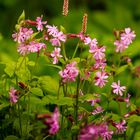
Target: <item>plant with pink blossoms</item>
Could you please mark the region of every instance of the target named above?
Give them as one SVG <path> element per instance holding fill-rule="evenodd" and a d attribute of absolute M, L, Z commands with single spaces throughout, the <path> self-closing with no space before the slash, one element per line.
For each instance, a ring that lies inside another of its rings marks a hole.
<path fill-rule="evenodd" d="M 132 30 L 129 28 L 125 28 L 123 32 L 124 33 L 120 33 L 120 39 L 117 39 L 114 43 L 114 44 L 116 47 L 116 52 L 121 52 L 119 53 L 123 52 L 127 47 L 128 49 L 128 47 L 132 42 L 135 38 L 136 36 L 134 31 L 130 31 Z"/>
<path fill-rule="evenodd" d="M 39 17 L 37 17 L 36 20 L 37 26 L 36 26 L 38 31 L 43 31 L 43 25 L 47 24 L 47 21 L 42 21 L 43 16 Z"/>
<path fill-rule="evenodd" d="M 123 92 L 125 91 L 126 87 L 124 86 L 120 86 L 120 80 L 118 80 L 118 83 L 114 82 L 113 82 L 111 86 L 113 89 L 113 93 L 117 94 L 118 95 L 123 96 Z"/>
<path fill-rule="evenodd" d="M 106 72 L 102 71 L 100 72 L 96 72 L 95 81 L 95 85 L 101 87 L 101 88 L 106 85 L 104 84 L 109 81 L 105 80 L 108 78 L 108 74 Z"/>
<path fill-rule="evenodd" d="M 94 111 L 93 109 L 92 115 L 94 115 L 99 114 L 104 112 L 104 111 L 101 106 L 97 106 L 95 109 Z"/>
<path fill-rule="evenodd" d="M 101 124 L 93 125 L 95 124 L 91 124 L 87 126 L 80 131 L 79 140 L 94 140 L 92 139 L 97 140 L 101 138 L 104 140 L 111 140 L 113 132 L 114 131 L 109 131 L 108 126 L 105 124 Z"/>
<path fill-rule="evenodd" d="M 62 33 L 64 32 L 59 32 L 53 37 L 55 38 L 51 38 L 50 41 L 51 42 L 53 46 L 61 46 L 61 42 L 66 42 L 66 35 Z"/>
<path fill-rule="evenodd" d="M 10 98 L 10 102 L 14 104 L 18 102 L 17 90 L 12 87 L 11 87 L 9 92 Z"/>
<path fill-rule="evenodd" d="M 96 48 L 92 50 L 93 56 L 96 60 L 100 60 L 105 58 L 105 53 L 104 55 L 105 50 L 105 46 L 98 48 Z"/>
<path fill-rule="evenodd" d="M 125 119 L 124 121 L 123 119 L 122 121 L 117 123 L 113 123 L 113 126 L 116 127 L 117 131 L 116 129 L 116 134 L 121 134 L 125 132 L 127 128 L 126 123 Z"/>
<path fill-rule="evenodd" d="M 68 82 L 72 82 L 76 80 L 74 79 L 78 76 L 79 72 L 78 68 L 76 66 L 77 62 L 73 61 L 75 62 L 73 62 L 69 64 L 67 64 L 65 69 L 59 72 L 59 73 L 63 80 L 61 80 L 65 83 Z"/>
<path fill-rule="evenodd" d="M 33 41 L 31 42 L 27 45 L 28 52 L 38 52 L 42 49 L 45 49 L 46 47 L 47 46 L 43 43 L 41 43 Z"/>
<path fill-rule="evenodd" d="M 123 33 L 121 33 L 120 37 L 121 35 L 121 39 L 126 46 L 127 44 L 127 46 L 132 43 L 132 42 L 135 38 L 136 36 L 134 31 L 130 31 L 132 30 L 129 28 L 125 28 Z"/>
<path fill-rule="evenodd" d="M 54 48 L 54 50 L 51 54 L 51 56 L 53 59 L 53 64 L 57 64 L 58 63 L 58 59 L 64 56 L 60 55 L 60 53 L 61 49 L 59 48 Z"/>
<path fill-rule="evenodd" d="M 50 118 L 46 118 L 45 122 L 44 123 L 49 126 L 49 134 L 54 135 L 59 131 L 59 117 L 60 115 L 57 107 L 56 107 L 51 117 Z"/>
<path fill-rule="evenodd" d="M 28 48 L 29 47 L 25 44 L 20 44 L 17 49 L 17 52 L 22 55 L 24 56 L 29 53 Z"/>
<path fill-rule="evenodd" d="M 54 26 L 48 25 L 46 26 L 47 30 L 47 32 L 48 32 L 50 36 L 51 34 L 54 38 L 58 33 L 59 32 L 57 27 L 57 26 L 52 25 Z"/>
<path fill-rule="evenodd" d="M 19 43 L 22 43 L 29 39 L 33 33 L 33 32 L 32 28 L 27 29 L 29 28 L 20 27 L 19 31 L 16 33 L 12 34 L 12 36 L 14 40 L 15 41 Z"/>

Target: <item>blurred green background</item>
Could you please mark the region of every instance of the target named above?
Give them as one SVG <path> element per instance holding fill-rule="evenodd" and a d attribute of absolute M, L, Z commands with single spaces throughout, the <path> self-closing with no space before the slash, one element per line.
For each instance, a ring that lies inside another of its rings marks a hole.
<path fill-rule="evenodd" d="M 49 24 L 53 24 L 58 26 L 63 25 L 69 33 L 78 33 L 81 31 L 82 19 L 84 13 L 86 12 L 88 15 L 88 22 L 87 33 L 94 37 L 98 39 L 100 44 L 103 44 L 107 46 L 107 50 L 108 58 L 106 59 L 111 59 L 115 47 L 113 44 L 114 39 L 113 32 L 114 29 L 123 29 L 127 27 L 131 27 L 135 31 L 137 36 L 134 42 L 125 52 L 125 54 L 131 57 L 135 67 L 140 65 L 140 31 L 140 0 L 69 0 L 69 13 L 67 17 L 63 17 L 62 14 L 63 0 L 0 0 L 0 61 L 5 61 L 9 59 L 13 60 L 17 60 L 18 55 L 16 51 L 16 45 L 12 39 L 11 36 L 15 29 L 14 28 L 18 18 L 24 9 L 26 14 L 26 19 L 30 19 L 35 20 L 37 16 L 43 15 L 44 20 L 48 19 L 47 20 Z M 117 79 L 122 79 L 122 84 L 127 85 L 128 87 L 128 91 L 132 93 L 140 93 L 139 89 L 140 87 L 140 82 L 139 78 L 131 76 L 129 72 L 125 72 Z M 1 74 L 4 67 L 5 66 L 1 65 Z M 40 72 L 44 72 L 46 67 Z"/>

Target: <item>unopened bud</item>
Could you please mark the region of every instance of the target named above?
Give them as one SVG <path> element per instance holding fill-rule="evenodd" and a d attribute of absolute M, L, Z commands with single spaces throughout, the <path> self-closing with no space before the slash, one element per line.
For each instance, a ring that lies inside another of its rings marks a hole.
<path fill-rule="evenodd" d="M 86 33 L 87 27 L 87 19 L 88 15 L 85 13 L 83 17 L 82 26 L 82 33 Z"/>
<path fill-rule="evenodd" d="M 61 13 L 65 16 L 69 15 L 68 14 L 68 10 L 69 0 L 64 0 L 63 7 L 63 13 Z"/>

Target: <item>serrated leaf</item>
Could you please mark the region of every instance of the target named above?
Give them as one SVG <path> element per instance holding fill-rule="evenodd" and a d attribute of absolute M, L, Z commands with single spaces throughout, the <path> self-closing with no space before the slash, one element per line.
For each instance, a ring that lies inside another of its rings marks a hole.
<path fill-rule="evenodd" d="M 30 89 L 31 93 L 32 93 L 37 96 L 44 96 L 43 93 L 43 91 L 39 88 L 32 88 Z"/>
<path fill-rule="evenodd" d="M 21 21 L 24 20 L 25 20 L 25 14 L 24 9 L 22 13 L 19 17 L 18 19 L 18 23 L 19 25 Z"/>

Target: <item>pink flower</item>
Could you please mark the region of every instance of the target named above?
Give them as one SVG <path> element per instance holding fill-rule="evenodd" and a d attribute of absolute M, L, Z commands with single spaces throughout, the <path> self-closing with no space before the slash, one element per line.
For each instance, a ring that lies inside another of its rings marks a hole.
<path fill-rule="evenodd" d="M 58 32 L 58 33 L 55 37 L 59 39 L 60 41 L 65 42 L 66 42 L 66 35 L 62 32 Z"/>
<path fill-rule="evenodd" d="M 114 44 L 116 47 L 116 52 L 120 52 L 120 53 L 124 51 L 127 47 L 128 49 L 128 45 L 130 45 L 136 36 L 133 30 L 132 32 L 130 28 L 125 28 L 124 32 L 120 34 L 120 40 L 117 39 L 114 43 Z"/>
<path fill-rule="evenodd" d="M 9 92 L 10 98 L 10 102 L 12 103 L 16 103 L 18 100 L 18 96 L 16 95 L 17 91 L 17 90 L 12 87 L 11 87 Z"/>
<path fill-rule="evenodd" d="M 92 115 L 94 115 L 98 114 L 103 113 L 104 110 L 103 110 L 101 106 L 97 106 L 96 108 L 92 113 Z"/>
<path fill-rule="evenodd" d="M 52 135 L 56 134 L 58 132 L 59 128 L 59 118 L 60 114 L 57 107 L 56 107 L 54 111 L 54 112 L 51 117 L 46 119 L 45 122 L 45 124 L 49 126 L 50 130 L 49 128 L 49 133 Z"/>
<path fill-rule="evenodd" d="M 120 80 L 118 80 L 118 83 L 114 82 L 113 82 L 111 86 L 113 89 L 113 93 L 117 94 L 118 95 L 122 96 L 124 94 L 121 92 L 125 91 L 126 87 L 124 86 L 121 87 L 120 84 Z"/>
<path fill-rule="evenodd" d="M 108 74 L 106 72 L 102 71 L 103 72 L 96 72 L 95 83 L 95 85 L 101 87 L 102 88 L 105 84 L 105 83 L 109 81 L 105 80 L 108 78 Z"/>
<path fill-rule="evenodd" d="M 96 48 L 92 50 L 93 56 L 96 60 L 103 59 L 105 58 L 105 53 L 104 55 L 105 50 L 105 46 L 104 46 L 100 48 Z"/>
<path fill-rule="evenodd" d="M 102 140 L 111 140 L 113 133 L 113 131 L 109 131 L 108 129 L 108 125 L 106 124 L 101 124 L 100 127 L 100 134 L 102 138 Z"/>
<path fill-rule="evenodd" d="M 28 46 L 25 44 L 20 44 L 18 47 L 17 51 L 22 55 L 24 56 L 24 55 L 28 54 Z"/>
<path fill-rule="evenodd" d="M 106 59 L 97 59 L 94 65 L 94 68 L 97 69 L 102 69 L 103 70 L 105 68 L 106 64 Z"/>
<path fill-rule="evenodd" d="M 123 43 L 124 42 L 120 40 L 116 40 L 114 43 L 115 47 L 116 45 L 116 50 L 114 51 L 122 53 L 120 52 L 122 52 L 127 48 L 129 47 L 127 46 Z"/>
<path fill-rule="evenodd" d="M 61 46 L 61 44 L 58 38 L 54 38 L 50 39 L 50 41 L 51 42 L 53 46 Z"/>
<path fill-rule="evenodd" d="M 91 42 L 91 38 L 89 37 L 85 37 L 84 39 L 84 43 L 85 45 L 89 45 Z"/>
<path fill-rule="evenodd" d="M 58 62 L 58 58 L 61 58 L 63 56 L 61 55 L 60 54 L 61 49 L 59 48 L 54 48 L 54 50 L 51 54 L 51 56 L 52 56 L 54 60 L 53 59 L 53 64 L 59 63 Z"/>
<path fill-rule="evenodd" d="M 59 31 L 58 32 L 57 26 L 52 25 L 54 26 L 52 26 L 48 25 L 45 27 L 49 29 L 46 31 L 50 34 L 48 35 L 56 36 L 57 35 Z"/>
<path fill-rule="evenodd" d="M 81 129 L 79 137 L 79 140 L 100 140 L 98 139 L 102 138 L 102 140 L 111 140 L 113 132 L 114 131 L 109 131 L 107 124 L 103 123 L 105 124 L 95 124 L 97 125 L 93 124 L 87 125 L 85 128 Z"/>
<path fill-rule="evenodd" d="M 63 32 L 59 32 L 53 37 L 55 38 L 50 39 L 50 43 L 51 42 L 53 46 L 61 46 L 61 42 L 59 41 L 65 42 L 66 40 L 66 35 L 63 34 Z"/>
<path fill-rule="evenodd" d="M 73 61 L 75 62 L 73 62 L 69 64 L 67 64 L 65 69 L 59 72 L 60 75 L 63 79 L 64 84 L 66 82 L 70 82 L 75 81 L 75 79 L 78 75 L 79 71 L 77 67 L 76 66 L 77 62 Z"/>
<path fill-rule="evenodd" d="M 18 30 L 20 31 L 17 33 L 12 34 L 12 36 L 15 42 L 16 40 L 18 43 L 22 43 L 29 39 L 33 33 L 33 31 L 30 27 L 29 29 L 27 28 L 22 27 Z"/>
<path fill-rule="evenodd" d="M 84 41 L 85 37 L 86 36 L 82 33 L 84 32 L 80 32 L 77 36 L 76 34 L 76 37 L 79 37 L 81 41 Z"/>
<path fill-rule="evenodd" d="M 38 52 L 42 49 L 44 48 L 45 50 L 46 46 L 44 43 L 41 43 L 33 41 L 29 43 L 28 47 L 28 51 L 31 52 Z"/>
<path fill-rule="evenodd" d="M 92 41 L 91 39 L 89 52 L 91 53 L 95 53 L 95 51 L 96 51 L 98 47 L 97 46 L 98 43 L 96 38 L 95 37 Z"/>
<path fill-rule="evenodd" d="M 124 120 L 118 123 L 114 123 L 113 126 L 115 126 L 117 128 L 116 132 L 117 134 L 121 134 L 125 132 L 127 128 L 126 123 L 126 121 Z"/>
<path fill-rule="evenodd" d="M 130 31 L 132 30 L 129 28 L 125 28 L 124 33 L 121 34 L 121 39 L 126 46 L 127 46 L 132 43 L 132 39 L 133 41 L 136 36 L 134 31 Z"/>
<path fill-rule="evenodd" d="M 37 17 L 36 19 L 37 25 L 37 29 L 38 31 L 42 31 L 43 29 L 43 23 L 44 25 L 47 24 L 47 21 L 42 21 L 43 16 L 41 14 L 41 17 Z"/>
<path fill-rule="evenodd" d="M 126 107 L 129 107 L 130 105 L 130 99 L 131 95 L 129 93 L 126 98 L 124 100 L 126 103 L 127 104 Z"/>

